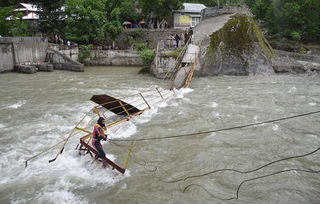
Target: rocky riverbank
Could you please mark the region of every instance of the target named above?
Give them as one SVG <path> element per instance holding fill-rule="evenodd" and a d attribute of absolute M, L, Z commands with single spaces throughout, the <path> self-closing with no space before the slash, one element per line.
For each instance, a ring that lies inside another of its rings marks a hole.
<path fill-rule="evenodd" d="M 198 54 L 198 61 L 195 76 L 230 75 L 255 75 L 260 74 L 267 75 L 279 73 L 300 74 L 320 74 L 320 56 L 307 54 L 302 54 L 277 50 L 274 50 L 265 37 L 263 33 L 252 17 L 250 13 L 246 12 L 232 14 L 226 14 L 206 19 L 199 24 L 194 29 L 194 35 L 191 43 L 200 47 L 200 51 Z M 162 78 L 166 74 L 166 70 L 172 70 L 171 67 L 176 65 L 171 58 L 161 56 L 156 60 L 151 72 L 156 78 Z"/>

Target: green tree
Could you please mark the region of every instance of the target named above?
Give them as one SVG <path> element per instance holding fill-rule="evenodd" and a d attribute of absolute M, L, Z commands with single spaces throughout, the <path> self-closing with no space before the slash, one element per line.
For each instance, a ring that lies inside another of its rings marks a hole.
<path fill-rule="evenodd" d="M 254 2 L 254 3 L 251 8 L 253 13 L 255 14 L 256 18 L 261 19 L 265 19 L 271 4 L 270 0 L 257 0 L 255 1 Z"/>
<path fill-rule="evenodd" d="M 9 27 L 8 34 L 11 36 L 18 36 L 25 37 L 30 35 L 29 29 L 28 28 L 28 24 L 23 20 L 22 19 L 23 15 L 22 13 L 18 13 L 13 19 L 9 21 Z"/>
<path fill-rule="evenodd" d="M 10 25 L 10 21 L 7 21 L 6 18 L 12 14 L 12 11 L 13 7 L 0 7 L 0 34 L 1 36 L 5 36 L 9 34 Z"/>
<path fill-rule="evenodd" d="M 48 34 L 57 33 L 62 34 L 64 27 L 64 14 L 63 5 L 65 4 L 65 0 L 57 0 L 53 1 L 43 0 L 30 0 L 27 2 L 36 5 L 40 10 L 41 8 L 41 12 L 39 12 L 39 21 L 41 22 L 38 26 L 39 32 Z"/>
<path fill-rule="evenodd" d="M 320 42 L 320 1 L 318 0 L 305 0 L 303 4 L 302 4 L 300 8 L 301 20 L 303 23 L 303 39 L 306 41 L 316 41 Z"/>
<path fill-rule="evenodd" d="M 113 0 L 108 0 L 106 4 L 106 12 L 107 10 L 106 21 L 107 21 L 104 27 L 104 30 L 108 37 L 109 35 L 113 42 L 113 47 L 115 46 L 114 41 L 117 36 L 123 31 L 123 28 L 121 22 L 123 21 L 125 21 L 120 19 L 121 12 L 128 13 L 127 8 L 128 10 L 127 6 L 131 3 L 126 0 L 127 1 Z"/>
<path fill-rule="evenodd" d="M 164 18 L 170 16 L 172 13 L 172 11 L 178 9 L 182 7 L 182 1 L 180 0 L 156 0 L 152 1 L 148 0 L 139 0 L 139 5 L 143 12 L 146 17 L 150 17 L 150 16 L 158 18 Z"/>
<path fill-rule="evenodd" d="M 305 42 L 312 41 L 320 41 L 320 0 L 255 0 L 246 0 L 246 2 L 251 9 L 256 18 L 259 19 L 272 36 L 277 37 L 283 38 L 284 37 L 293 40 L 297 41 L 300 39 Z"/>
<path fill-rule="evenodd" d="M 105 8 L 107 0 L 67 0 L 66 5 L 66 13 L 67 17 L 65 21 L 66 23 L 66 31 L 65 35 L 67 39 L 78 42 L 83 44 L 87 44 L 92 43 L 95 39 L 104 39 L 104 33 L 106 25 L 106 13 Z"/>

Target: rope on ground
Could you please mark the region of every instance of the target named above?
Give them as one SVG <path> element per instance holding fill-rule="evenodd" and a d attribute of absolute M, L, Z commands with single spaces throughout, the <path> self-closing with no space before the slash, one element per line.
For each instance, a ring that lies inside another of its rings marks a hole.
<path fill-rule="evenodd" d="M 185 134 L 169 136 L 161 137 L 144 138 L 136 139 L 114 139 L 113 141 L 123 142 L 134 141 L 143 141 L 158 140 L 171 139 L 187 137 L 195 136 L 205 134 L 213 133 L 231 130 L 238 129 L 260 125 L 280 121 L 306 116 L 320 113 L 320 111 L 312 111 L 314 112 L 309 112 L 307 113 L 290 116 L 276 119 L 259 122 L 236 126 L 219 129 L 212 130 Z"/>

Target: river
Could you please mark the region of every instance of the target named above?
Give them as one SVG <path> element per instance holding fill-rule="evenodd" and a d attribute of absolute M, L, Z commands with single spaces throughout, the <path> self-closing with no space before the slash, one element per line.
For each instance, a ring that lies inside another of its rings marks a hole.
<path fill-rule="evenodd" d="M 171 183 L 170 181 L 225 168 L 248 171 L 279 159 L 308 153 L 320 147 L 320 114 L 316 114 L 238 129 L 170 139 L 142 141 L 135 143 L 127 171 L 124 175 L 110 169 L 103 169 L 101 163 L 92 161 L 89 155 L 79 156 L 75 148 L 79 141 L 79 137 L 71 137 L 64 151 L 55 162 L 47 163 L 58 153 L 59 147 L 31 161 L 26 169 L 24 165 L 25 160 L 64 139 L 80 119 L 95 104 L 89 100 L 93 94 L 109 94 L 116 97 L 129 95 L 158 87 L 166 87 L 167 82 L 145 75 L 137 75 L 139 68 L 127 67 L 86 67 L 84 73 L 57 71 L 50 73 L 41 72 L 31 75 L 9 73 L 0 75 L 0 156 L 0 203 L 156 203 L 320 203 L 320 174 L 298 171 L 290 171 L 244 183 L 238 192 L 239 198 L 228 201 L 219 200 L 236 196 L 238 187 L 242 181 L 284 170 L 297 169 L 320 170 L 319 151 L 305 157 L 291 159 L 273 164 L 254 172 L 243 174 L 230 171 L 225 171 Z M 194 78 L 190 88 L 168 93 L 166 101 L 151 104 L 152 108 L 136 118 L 108 131 L 112 138 L 120 139 L 161 137 L 207 131 L 275 119 L 320 110 L 320 76 L 313 76 L 274 75 L 266 76 L 233 77 L 229 76 L 198 78 Z M 109 157 L 122 165 L 130 142 L 116 142 L 119 146 L 106 142 L 102 144 Z"/>

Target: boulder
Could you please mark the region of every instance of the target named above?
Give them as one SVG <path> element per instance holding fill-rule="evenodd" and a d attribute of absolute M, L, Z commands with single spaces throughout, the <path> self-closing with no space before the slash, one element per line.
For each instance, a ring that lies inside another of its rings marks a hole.
<path fill-rule="evenodd" d="M 274 51 L 265 38 L 262 32 L 251 16 L 244 14 L 236 14 L 231 16 L 229 20 L 218 30 L 213 32 L 208 39 L 201 42 L 200 61 L 201 68 L 198 74 L 201 76 L 220 75 L 244 75 L 267 74 L 273 74 L 274 72 L 271 61 L 275 56 Z"/>

